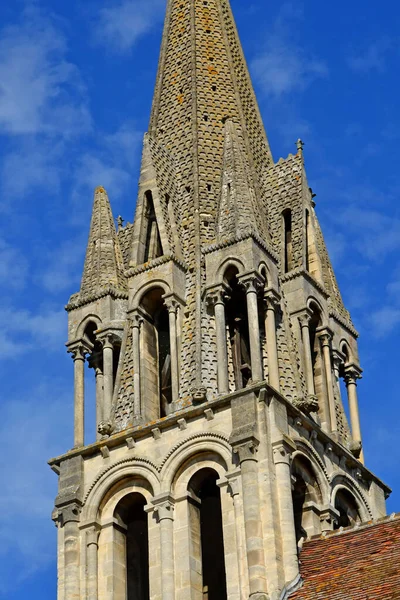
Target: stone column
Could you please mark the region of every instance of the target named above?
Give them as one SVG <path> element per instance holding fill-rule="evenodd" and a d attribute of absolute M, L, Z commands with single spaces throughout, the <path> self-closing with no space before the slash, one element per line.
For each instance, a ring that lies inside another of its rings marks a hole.
<path fill-rule="evenodd" d="M 240 283 L 245 287 L 247 304 L 248 321 L 250 348 L 251 366 L 252 378 L 253 382 L 262 381 L 263 377 L 263 373 L 261 357 L 259 320 L 258 311 L 258 290 L 261 286 L 263 282 L 262 278 L 257 272 L 242 275 L 239 279 Z"/>
<path fill-rule="evenodd" d="M 99 526 L 96 524 L 87 529 L 86 534 L 86 546 L 87 558 L 86 562 L 87 566 L 87 600 L 98 600 L 98 550 Z"/>
<path fill-rule="evenodd" d="M 321 344 L 324 363 L 326 383 L 328 399 L 328 409 L 327 418 L 329 415 L 330 427 L 331 432 L 337 432 L 337 423 L 335 403 L 332 374 L 331 348 L 332 332 L 326 329 L 318 333 L 318 335 Z"/>
<path fill-rule="evenodd" d="M 74 362 L 74 447 L 80 447 L 84 445 L 84 378 L 85 358 L 88 350 L 84 344 L 79 343 L 68 350 L 71 354 Z"/>
<path fill-rule="evenodd" d="M 98 366 L 95 367 L 96 387 L 96 431 L 100 423 L 104 421 L 103 404 L 104 406 L 104 381 L 102 369 Z M 97 431 L 98 440 L 101 436 Z"/>
<path fill-rule="evenodd" d="M 134 418 L 139 419 L 141 415 L 141 390 L 140 367 L 140 329 L 143 319 L 137 312 L 132 316 L 133 338 L 133 365 L 134 373 L 133 377 L 134 385 Z"/>
<path fill-rule="evenodd" d="M 179 399 L 179 370 L 178 363 L 177 340 L 177 301 L 172 296 L 163 297 L 167 308 L 169 316 L 170 353 L 171 355 L 171 381 L 172 401 L 175 402 Z"/>
<path fill-rule="evenodd" d="M 291 488 L 290 455 L 296 450 L 296 446 L 289 437 L 284 436 L 284 438 L 273 443 L 273 458 L 275 466 L 276 480 L 280 521 L 283 560 L 285 575 L 285 583 L 289 584 L 294 581 L 299 574 L 299 569 L 295 528 Z"/>
<path fill-rule="evenodd" d="M 279 296 L 271 290 L 265 293 L 264 298 L 266 306 L 265 323 L 268 359 L 269 384 L 278 391 L 280 391 L 278 358 L 276 328 L 276 311 L 279 304 Z"/>
<path fill-rule="evenodd" d="M 157 498 L 154 498 L 152 502 L 154 506 L 158 522 L 160 526 L 161 577 L 162 600 L 175 600 L 174 554 L 173 523 L 174 500 L 168 493 Z"/>
<path fill-rule="evenodd" d="M 361 369 L 355 365 L 350 364 L 345 367 L 345 381 L 347 388 L 350 418 L 353 441 L 360 444 L 362 449 L 362 440 L 357 395 L 357 380 L 361 378 Z M 364 459 L 363 452 L 361 448 L 359 459 L 364 464 Z"/>
<path fill-rule="evenodd" d="M 109 421 L 110 419 L 113 395 L 114 380 L 113 361 L 113 352 L 114 348 L 112 335 L 106 335 L 102 341 L 103 347 L 103 376 L 104 392 L 103 415 L 103 421 Z"/>
<path fill-rule="evenodd" d="M 314 374 L 313 373 L 312 359 L 310 339 L 309 323 L 311 318 L 311 315 L 308 311 L 299 316 L 299 320 L 301 328 L 302 339 L 303 349 L 303 357 L 307 391 L 309 396 L 315 396 Z"/>
<path fill-rule="evenodd" d="M 216 334 L 217 360 L 217 368 L 218 390 L 219 394 L 224 394 L 229 391 L 228 372 L 227 344 L 226 329 L 225 306 L 225 298 L 228 292 L 228 288 L 222 284 L 210 292 L 207 297 L 208 303 L 214 307 Z"/>
<path fill-rule="evenodd" d="M 262 529 L 260 517 L 260 504 L 258 482 L 258 463 L 255 454 L 259 442 L 255 438 L 251 438 L 233 447 L 234 452 L 238 453 L 241 471 L 244 523 L 245 525 L 246 549 L 249 580 L 250 599 L 257 600 L 267 600 L 267 583 L 263 539 Z"/>
<path fill-rule="evenodd" d="M 239 597 L 244 598 L 245 578 L 245 573 L 242 571 L 246 562 L 241 524 L 242 522 L 240 488 L 239 478 L 235 475 L 234 477 L 228 477 L 229 490 L 232 498 L 234 507 L 235 529 L 235 535 L 237 558 L 237 562 L 239 582 Z"/>
<path fill-rule="evenodd" d="M 64 576 L 65 600 L 81 600 L 80 589 L 80 556 L 79 529 L 78 525 L 80 517 L 80 506 L 74 503 L 62 509 L 62 520 L 64 531 Z"/>

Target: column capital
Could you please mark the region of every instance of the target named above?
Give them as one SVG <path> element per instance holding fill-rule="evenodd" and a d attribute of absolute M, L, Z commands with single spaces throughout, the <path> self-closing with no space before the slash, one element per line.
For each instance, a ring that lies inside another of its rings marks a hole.
<path fill-rule="evenodd" d="M 246 293 L 258 293 L 260 289 L 264 288 L 264 279 L 259 272 L 254 270 L 255 271 L 250 271 L 238 276 L 238 280 L 239 284 L 245 288 Z"/>
<path fill-rule="evenodd" d="M 295 444 L 289 436 L 283 434 L 282 438 L 272 443 L 274 464 L 290 464 L 290 459 L 292 454 L 297 448 Z"/>
<path fill-rule="evenodd" d="M 58 508 L 58 519 L 63 527 L 66 523 L 73 522 L 79 522 L 80 520 L 81 508 L 81 504 L 78 502 L 73 502 L 69 504 L 62 507 Z"/>
<path fill-rule="evenodd" d="M 277 291 L 271 288 L 269 289 L 264 291 L 264 301 L 268 310 L 272 310 L 275 312 L 278 308 L 280 306 L 281 296 Z"/>
<path fill-rule="evenodd" d="M 215 306 L 219 304 L 224 304 L 229 299 L 231 288 L 224 282 L 223 282 L 211 287 L 206 290 L 206 301 L 207 305 L 211 306 Z"/>
<path fill-rule="evenodd" d="M 132 323 L 132 327 L 140 329 L 141 326 L 144 320 L 144 318 L 139 308 L 137 308 L 128 312 L 128 316 L 130 319 Z"/>
<path fill-rule="evenodd" d="M 331 329 L 327 327 L 321 327 L 317 329 L 317 336 L 319 339 L 323 348 L 324 347 L 326 346 L 330 348 L 331 341 L 333 338 L 333 333 Z"/>
<path fill-rule="evenodd" d="M 302 328 L 308 328 L 309 326 L 310 321 L 312 317 L 312 311 L 311 311 L 307 308 L 303 309 L 305 310 L 299 311 L 296 315 Z"/>
<path fill-rule="evenodd" d="M 99 331 L 96 336 L 97 340 L 102 344 L 103 349 L 113 349 L 116 342 L 120 342 L 120 338 L 117 334 L 115 330 L 107 330 Z"/>
<path fill-rule="evenodd" d="M 344 377 L 346 385 L 352 384 L 357 385 L 357 380 L 362 378 L 362 369 L 358 366 L 356 364 L 352 363 L 345 366 L 345 373 Z"/>
<path fill-rule="evenodd" d="M 153 498 L 151 502 L 154 508 L 154 512 L 159 522 L 166 519 L 173 520 L 174 518 L 173 514 L 174 510 L 175 500 L 170 493 L 165 493 Z"/>
<path fill-rule="evenodd" d="M 258 449 L 259 443 L 259 439 L 253 434 L 243 435 L 240 431 L 239 435 L 232 434 L 231 436 L 230 443 L 232 447 L 233 452 L 238 455 L 240 464 L 241 464 L 245 461 L 249 460 L 257 462 L 256 453 Z"/>
<path fill-rule="evenodd" d="M 86 528 L 86 545 L 88 546 L 93 545 L 98 546 L 98 541 L 100 533 L 101 528 L 99 524 L 97 523 L 91 525 Z"/>
<path fill-rule="evenodd" d="M 334 348 L 333 350 L 332 348 L 332 356 L 333 364 L 335 369 L 339 369 L 340 366 L 345 364 L 345 354 L 340 351 L 339 350 Z"/>
<path fill-rule="evenodd" d="M 86 355 L 91 353 L 93 347 L 89 343 L 84 340 L 80 340 L 78 341 L 66 344 L 68 353 L 71 354 L 73 361 L 79 360 L 86 361 Z"/>
<path fill-rule="evenodd" d="M 175 314 L 180 303 L 179 302 L 175 294 L 174 293 L 170 293 L 168 294 L 164 294 L 162 297 L 164 301 L 164 303 L 169 313 L 171 313 Z"/>

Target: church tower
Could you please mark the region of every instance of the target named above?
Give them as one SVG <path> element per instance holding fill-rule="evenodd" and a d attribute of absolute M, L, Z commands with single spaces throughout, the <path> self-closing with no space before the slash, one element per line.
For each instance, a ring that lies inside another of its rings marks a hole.
<path fill-rule="evenodd" d="M 361 374 L 355 328 L 341 298 L 306 178 L 302 142 L 298 140 L 296 153 L 274 163 L 228 0 L 169 0 L 149 128 L 144 138 L 139 188 L 134 223 L 116 227 L 105 188 L 96 188 L 88 245 L 80 290 L 68 302 L 68 348 L 74 364 L 74 448 L 49 463 L 60 479 L 53 517 L 58 528 L 58 600 L 283 600 L 301 585 L 299 554 L 303 541 L 312 535 L 384 516 L 388 488 L 364 466 L 356 387 Z M 84 440 L 85 376 L 95 377 L 97 440 Z"/>

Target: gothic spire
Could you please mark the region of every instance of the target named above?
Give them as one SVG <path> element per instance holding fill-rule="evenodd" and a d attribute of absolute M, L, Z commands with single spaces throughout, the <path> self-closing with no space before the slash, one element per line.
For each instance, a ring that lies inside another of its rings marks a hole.
<path fill-rule="evenodd" d="M 199 223 L 193 222 L 194 232 L 203 244 L 215 238 L 216 213 L 221 191 L 221 177 L 223 165 L 225 122 L 230 119 L 243 134 L 243 147 L 248 158 L 260 208 L 265 195 L 262 178 L 258 176 L 273 162 L 256 99 L 228 0 L 169 0 L 150 124 L 149 133 L 154 139 L 172 152 L 176 163 L 180 165 L 183 189 L 190 190 L 190 196 L 184 200 L 182 210 L 198 211 Z M 208 229 L 201 227 L 202 220 L 210 224 Z"/>
<path fill-rule="evenodd" d="M 112 286 L 121 290 L 126 290 L 126 281 L 124 276 L 122 255 L 118 240 L 108 195 L 103 187 L 99 187 L 95 190 L 89 238 L 80 290 L 80 294 L 85 296 L 97 293 Z"/>

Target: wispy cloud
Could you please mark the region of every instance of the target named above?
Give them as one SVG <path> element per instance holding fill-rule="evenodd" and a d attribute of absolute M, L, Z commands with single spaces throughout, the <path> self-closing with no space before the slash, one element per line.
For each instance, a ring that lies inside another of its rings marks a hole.
<path fill-rule="evenodd" d="M 16 309 L 5 306 L 0 307 L 0 357 L 4 360 L 14 360 L 18 358 L 23 354 L 45 348 L 46 350 L 55 349 L 59 349 L 60 339 L 66 336 L 66 317 L 64 311 L 61 309 L 44 308 L 37 312 Z"/>
<path fill-rule="evenodd" d="M 54 560 L 56 532 L 50 518 L 56 492 L 57 478 L 46 465 L 46 460 L 71 446 L 72 432 L 72 412 L 72 395 L 65 392 L 65 382 L 49 381 L 43 379 L 43 383 L 34 389 L 29 390 L 29 397 L 16 394 L 12 401 L 3 405 L 0 429 L 0 438 L 2 482 L 2 493 L 0 499 L 0 508 L 2 515 L 0 527 L 0 555 L 8 559 L 0 561 L 0 597 L 10 598 L 11 591 L 33 573 L 45 567 Z M 18 569 L 10 570 L 11 559 L 18 565 Z M 22 445 L 26 451 L 20 451 Z"/>
<path fill-rule="evenodd" d="M 138 40 L 160 22 L 164 18 L 165 0 L 124 0 L 121 2 L 116 2 L 113 6 L 100 9 L 97 22 L 94 33 L 95 41 L 99 44 L 106 46 L 113 51 L 122 52 L 130 51 Z"/>
<path fill-rule="evenodd" d="M 267 37 L 268 41 L 265 46 L 251 62 L 250 66 L 255 79 L 266 95 L 279 98 L 292 92 L 304 91 L 315 79 L 328 76 L 328 69 L 324 62 L 312 55 L 301 44 L 296 42 L 293 35 L 293 22 L 303 18 L 302 11 L 291 3 L 284 3 L 274 24 Z"/>
<path fill-rule="evenodd" d="M 41 16 L 35 8 L 25 9 L 21 23 L 6 27 L 0 31 L 0 132 L 17 135 L 26 134 L 40 134 L 70 136 L 90 128 L 91 120 L 85 98 L 84 88 L 77 67 L 66 59 L 66 44 L 62 33 L 55 28 L 49 18 Z"/>
<path fill-rule="evenodd" d="M 388 53 L 393 45 L 392 41 L 388 39 L 382 39 L 371 43 L 367 48 L 348 58 L 348 64 L 351 69 L 356 72 L 365 73 L 372 71 L 382 72 L 385 70 L 387 57 Z"/>
<path fill-rule="evenodd" d="M 28 264 L 27 260 L 19 249 L 1 238 L 0 239 L 0 282 L 4 290 L 8 289 L 19 290 L 23 288 L 26 282 L 28 268 Z"/>

